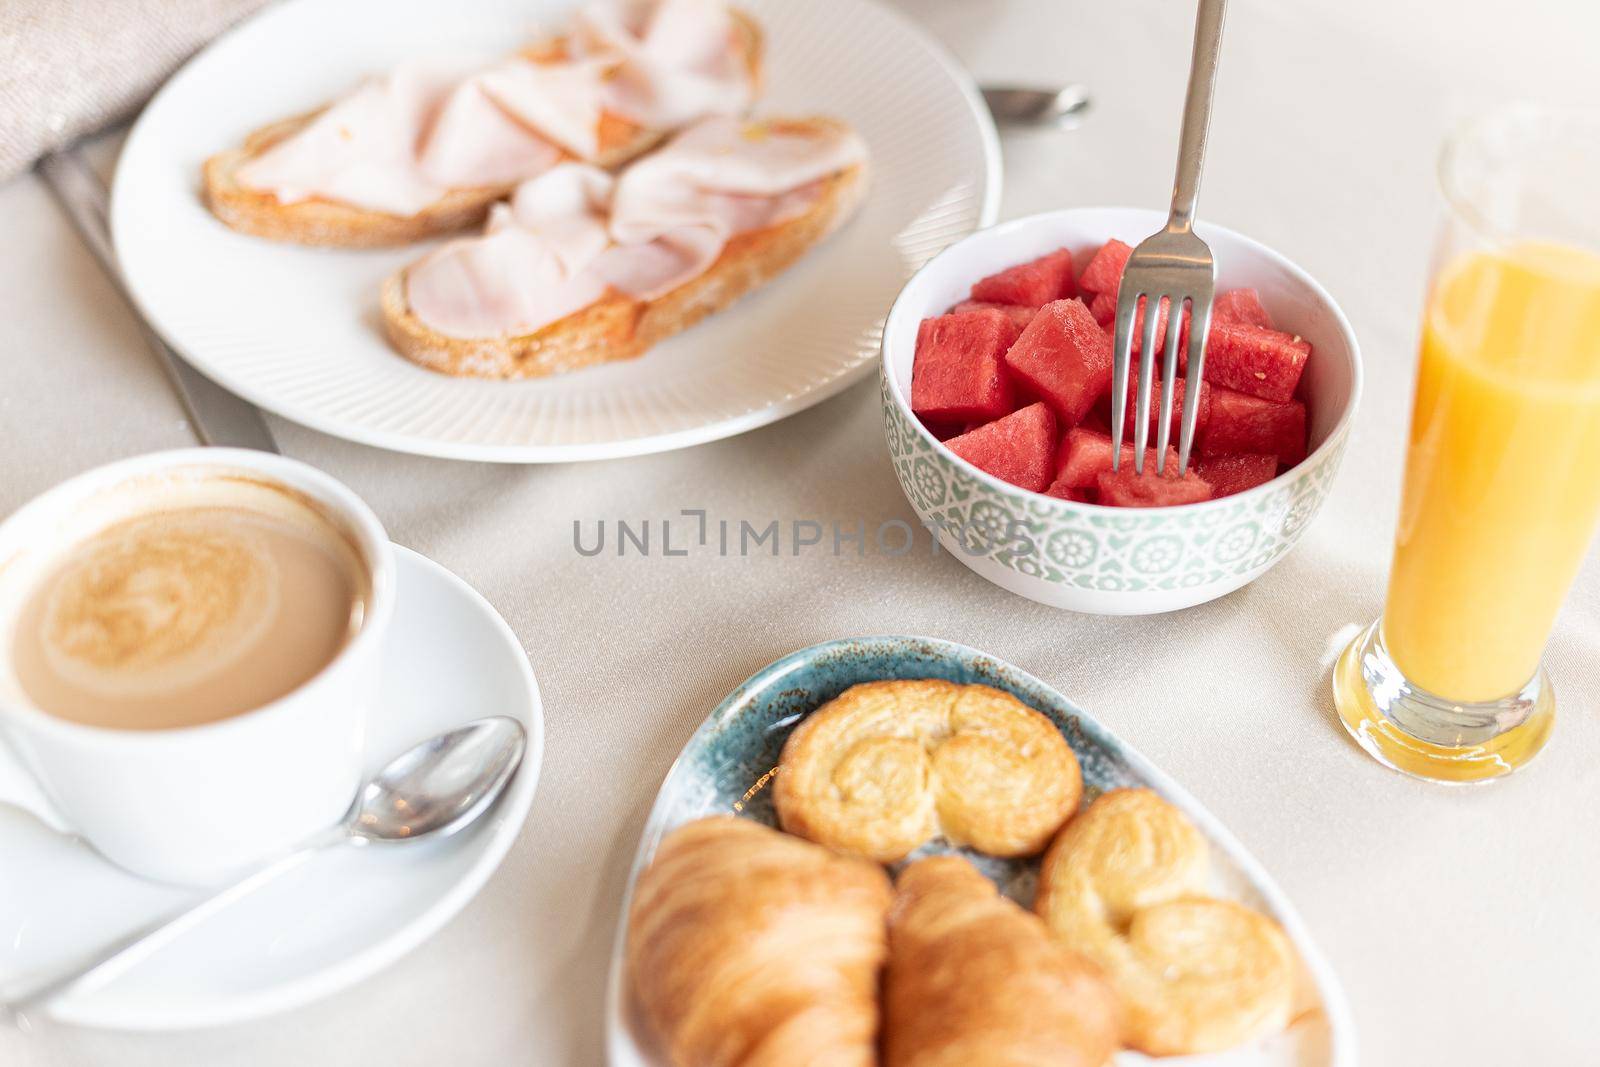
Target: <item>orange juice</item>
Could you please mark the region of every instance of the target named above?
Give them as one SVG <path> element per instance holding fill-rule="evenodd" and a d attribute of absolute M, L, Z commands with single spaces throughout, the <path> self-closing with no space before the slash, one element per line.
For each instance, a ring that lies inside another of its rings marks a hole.
<path fill-rule="evenodd" d="M 1558 609 L 1591 541 L 1600 511 L 1600 256 L 1571 247 L 1530 242 L 1494 252 L 1473 252 L 1445 266 L 1437 278 L 1425 317 L 1402 507 L 1383 625 L 1389 655 L 1410 682 L 1454 702 L 1488 702 L 1514 693 L 1533 677 Z"/>

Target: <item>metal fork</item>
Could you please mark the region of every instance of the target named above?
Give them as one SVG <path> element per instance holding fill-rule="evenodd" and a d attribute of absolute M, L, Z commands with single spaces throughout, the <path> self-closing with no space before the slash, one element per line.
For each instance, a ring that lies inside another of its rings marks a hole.
<path fill-rule="evenodd" d="M 1174 392 L 1185 302 L 1190 306 L 1187 381 L 1195 384 L 1185 389 L 1178 456 L 1178 475 L 1185 473 L 1193 442 L 1215 280 L 1215 263 L 1210 249 L 1192 230 L 1212 102 L 1226 0 L 1199 0 L 1189 84 L 1184 108 L 1179 155 L 1169 217 L 1165 228 L 1140 243 L 1129 256 L 1120 286 L 1115 319 L 1111 425 L 1113 442 L 1123 441 L 1134 321 L 1141 298 L 1145 300 L 1134 430 L 1134 469 L 1142 476 L 1148 442 L 1151 383 L 1161 305 L 1165 301 L 1169 307 L 1158 419 L 1156 473 L 1163 474 L 1169 443 Z M 1112 470 L 1120 469 L 1121 447 L 1113 448 Z"/>

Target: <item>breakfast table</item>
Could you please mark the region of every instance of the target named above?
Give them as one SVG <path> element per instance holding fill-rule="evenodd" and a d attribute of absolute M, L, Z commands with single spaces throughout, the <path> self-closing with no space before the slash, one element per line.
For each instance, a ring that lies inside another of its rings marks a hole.
<path fill-rule="evenodd" d="M 1553 100 L 1592 97 L 1600 9 L 1563 0 L 1526 0 L 1511 18 L 1487 1 L 1233 0 L 1224 47 L 1200 216 L 1259 238 L 1299 263 L 1340 301 L 1361 343 L 1367 384 L 1344 462 L 1325 507 L 1294 552 L 1254 584 L 1202 607 L 1145 618 L 1062 613 L 1001 591 L 922 538 L 904 555 L 830 536 L 916 518 L 894 481 L 874 379 L 776 424 L 711 444 L 640 458 L 545 466 L 476 464 L 398 454 L 347 442 L 269 415 L 280 449 L 341 479 L 370 503 L 395 541 L 440 562 L 482 592 L 520 637 L 543 691 L 547 747 L 532 811 L 514 847 L 482 892 L 442 931 L 384 972 L 311 1006 L 243 1025 L 181 1033 L 115 1033 L 41 1023 L 28 1032 L 0 1026 L 0 1062 L 15 1067 L 172 1064 L 600 1064 L 604 1058 L 602 1002 L 622 893 L 652 796 L 680 747 L 723 694 L 788 651 L 837 637 L 897 632 L 950 638 L 1011 661 L 1061 690 L 1188 789 L 1243 840 L 1292 900 L 1348 991 L 1365 1064 L 1397 1066 L 1600 1063 L 1600 1040 L 1585 1017 L 1600 989 L 1600 839 L 1589 816 L 1600 803 L 1600 561 L 1592 552 L 1559 622 L 1546 660 L 1561 699 L 1554 740 L 1527 771 L 1483 788 L 1429 786 L 1378 766 L 1343 733 L 1329 698 L 1332 661 L 1354 632 L 1379 614 L 1396 516 L 1420 303 L 1437 215 L 1435 147 L 1457 119 L 1511 96 Z M 33 173 L 0 184 L 0 317 L 9 355 L 0 365 L 0 514 L 75 473 L 120 457 L 193 444 L 191 427 L 133 318 Z M 895 0 L 986 82 L 1086 82 L 1094 108 L 1077 130 L 1007 134 L 1002 219 L 1072 204 L 1165 205 L 1189 54 L 1190 7 L 1165 0 Z M 683 512 L 783 529 L 782 552 L 586 553 L 600 522 L 689 526 Z M 111 134 L 90 147 L 109 174 L 118 145 Z M 815 523 L 825 536 L 805 546 L 788 532 Z"/>

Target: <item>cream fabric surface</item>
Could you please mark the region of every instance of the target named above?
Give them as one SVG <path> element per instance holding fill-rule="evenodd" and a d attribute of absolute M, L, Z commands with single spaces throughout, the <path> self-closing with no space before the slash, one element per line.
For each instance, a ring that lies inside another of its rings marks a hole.
<path fill-rule="evenodd" d="M 818 640 L 875 632 L 930 633 L 986 648 L 1055 684 L 1180 780 L 1237 832 L 1293 899 L 1348 988 L 1369 1066 L 1594 1065 L 1600 870 L 1600 564 L 1592 556 L 1561 619 L 1548 659 L 1562 703 L 1551 747 L 1525 773 L 1482 790 L 1431 788 L 1378 767 L 1342 735 L 1327 698 L 1329 661 L 1351 628 L 1379 612 L 1396 509 L 1418 313 L 1436 217 L 1433 163 L 1437 141 L 1455 119 L 1511 92 L 1551 99 L 1592 97 L 1600 10 L 1578 0 L 1524 0 L 1514 11 L 1474 0 L 1233 0 L 1200 212 L 1274 245 L 1316 275 L 1345 307 L 1363 344 L 1369 386 L 1334 493 L 1298 549 L 1252 586 L 1219 602 L 1167 617 L 1116 619 L 1061 614 L 999 591 L 944 555 L 834 557 L 827 551 L 747 559 L 581 557 L 572 547 L 573 520 L 667 518 L 694 506 L 731 520 L 915 521 L 886 460 L 875 385 L 863 384 L 809 412 L 736 439 L 662 456 L 545 469 L 480 466 L 386 454 L 271 419 L 284 452 L 326 469 L 368 498 L 397 541 L 429 554 L 480 588 L 522 637 L 544 690 L 549 744 L 531 819 L 500 871 L 460 917 L 408 958 L 358 987 L 287 1016 L 212 1032 L 133 1036 L 47 1028 L 28 1036 L 0 1026 L 0 1062 L 12 1067 L 310 1064 L 595 1067 L 603 1062 L 601 997 L 623 882 L 653 791 L 684 740 L 726 690 L 772 659 Z M 176 402 L 124 309 L 31 175 L 0 187 L 0 338 L 0 513 L 79 470 L 125 455 L 193 443 Z M 1164 204 L 1169 193 L 1193 7 L 1168 0 L 899 0 L 987 79 L 1088 81 L 1098 97 L 1092 120 L 1073 133 L 1006 137 L 1005 216 L 1070 204 Z"/>
<path fill-rule="evenodd" d="M 263 5 L 267 0 L 7 0 L 0 4 L 0 134 L 0 180 L 10 176 L 46 152 L 98 129 L 135 108 L 190 54 L 228 26 Z"/>

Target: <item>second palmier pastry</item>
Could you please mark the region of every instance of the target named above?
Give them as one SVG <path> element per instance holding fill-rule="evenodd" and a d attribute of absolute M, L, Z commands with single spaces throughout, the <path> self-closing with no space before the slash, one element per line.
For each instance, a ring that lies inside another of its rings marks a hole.
<path fill-rule="evenodd" d="M 878 1019 L 877 986 L 886 947 L 884 922 L 892 891 L 882 868 L 834 853 L 743 818 L 713 817 L 691 822 L 667 835 L 636 885 L 628 919 L 627 960 L 629 977 L 645 1021 L 664 1047 L 673 1067 L 874 1067 Z"/>
<path fill-rule="evenodd" d="M 927 679 L 879 681 L 855 685 L 817 710 L 795 729 L 783 748 L 773 797 L 783 829 L 838 850 L 887 863 L 898 861 L 936 835 L 1000 858 L 1038 854 L 1079 804 L 1082 776 L 1075 756 L 1054 723 L 1010 694 L 987 686 Z"/>
<path fill-rule="evenodd" d="M 1294 961 L 1288 939 L 1274 921 L 1238 903 L 1208 896 L 1209 859 L 1206 840 L 1181 812 L 1149 789 L 1120 789 L 1102 795 L 1064 829 L 1042 862 L 1036 909 L 1063 944 L 1099 963 L 1115 987 L 1124 1005 L 1127 1044 L 1152 1055 L 1203 1053 L 1228 1049 L 1283 1028 L 1289 1019 L 1294 989 Z"/>
<path fill-rule="evenodd" d="M 889 922 L 890 955 L 884 982 L 884 1067 L 1102 1067 L 1118 1046 L 1117 998 L 1094 965 L 1054 941 L 1038 918 L 998 894 L 994 885 L 962 857 L 944 856 L 917 860 L 900 875 Z"/>

